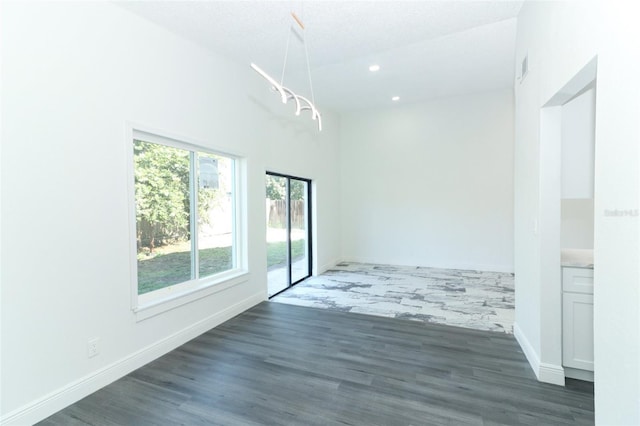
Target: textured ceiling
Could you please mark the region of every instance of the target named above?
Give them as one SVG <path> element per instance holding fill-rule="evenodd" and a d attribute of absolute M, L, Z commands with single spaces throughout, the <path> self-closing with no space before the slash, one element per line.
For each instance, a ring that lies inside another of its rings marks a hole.
<path fill-rule="evenodd" d="M 254 62 L 278 80 L 281 75 L 286 44 L 293 22 L 289 12 L 294 11 L 304 22 L 317 105 L 339 111 L 389 106 L 391 96 L 399 95 L 401 104 L 492 89 L 511 87 L 513 79 L 516 18 L 523 1 L 281 1 L 127 1 L 119 5 L 207 48 L 241 63 Z M 309 96 L 303 46 L 295 32 L 291 38 L 289 58 L 284 84 L 300 94 Z M 376 73 L 369 73 L 368 65 L 378 63 L 382 69 Z"/>

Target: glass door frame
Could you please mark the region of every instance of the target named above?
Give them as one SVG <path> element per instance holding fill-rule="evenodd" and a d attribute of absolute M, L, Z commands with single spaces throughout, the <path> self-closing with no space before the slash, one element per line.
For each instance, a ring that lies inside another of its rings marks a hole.
<path fill-rule="evenodd" d="M 286 218 L 287 266 L 287 286 L 283 289 L 271 295 L 267 295 L 269 299 L 278 295 L 304 280 L 312 276 L 313 253 L 312 252 L 312 218 L 311 214 L 312 180 L 291 175 L 268 171 L 266 171 L 266 175 L 283 178 L 286 179 Z M 291 252 L 292 248 L 291 239 L 291 180 L 301 181 L 306 183 L 306 207 L 305 205 L 306 233 L 307 271 L 307 275 L 292 283 L 292 259 Z"/>

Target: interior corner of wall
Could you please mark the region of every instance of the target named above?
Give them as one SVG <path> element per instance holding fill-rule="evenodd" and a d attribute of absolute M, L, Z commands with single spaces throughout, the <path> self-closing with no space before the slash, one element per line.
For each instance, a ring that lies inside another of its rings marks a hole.
<path fill-rule="evenodd" d="M 517 322 L 513 326 L 514 335 L 533 371 L 539 380 L 539 374 L 540 360 L 538 355 L 528 339 L 522 330 Z"/>
<path fill-rule="evenodd" d="M 320 275 L 324 273 L 330 269 L 336 266 L 340 261 L 339 259 L 334 259 L 318 267 L 315 275 Z"/>
<path fill-rule="evenodd" d="M 517 323 L 514 323 L 514 336 L 519 344 L 537 379 L 541 382 L 564 386 L 565 384 L 564 368 L 560 365 L 542 363 L 539 356 L 522 330 Z"/>

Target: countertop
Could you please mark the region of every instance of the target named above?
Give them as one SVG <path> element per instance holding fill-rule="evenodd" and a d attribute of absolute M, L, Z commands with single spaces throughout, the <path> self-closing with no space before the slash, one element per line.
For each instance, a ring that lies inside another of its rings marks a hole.
<path fill-rule="evenodd" d="M 593 269 L 593 250 L 589 249 L 561 249 L 561 266 L 565 267 L 569 267 L 588 268 Z"/>

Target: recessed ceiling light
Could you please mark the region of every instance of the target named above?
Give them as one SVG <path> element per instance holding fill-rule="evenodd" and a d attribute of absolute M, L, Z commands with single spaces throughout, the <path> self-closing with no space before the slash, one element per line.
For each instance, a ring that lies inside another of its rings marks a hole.
<path fill-rule="evenodd" d="M 380 66 L 376 64 L 369 66 L 369 70 L 372 72 L 376 72 L 379 71 L 380 67 Z"/>
<path fill-rule="evenodd" d="M 401 98 L 398 96 L 393 96 L 392 99 L 392 101 L 397 101 Z"/>

